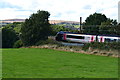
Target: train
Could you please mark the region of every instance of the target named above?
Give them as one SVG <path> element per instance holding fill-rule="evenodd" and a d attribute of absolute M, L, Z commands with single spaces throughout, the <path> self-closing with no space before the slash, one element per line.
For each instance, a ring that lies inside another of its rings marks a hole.
<path fill-rule="evenodd" d="M 88 34 L 79 33 L 67 32 L 61 31 L 57 33 L 55 39 L 57 41 L 69 42 L 78 43 L 85 43 L 98 42 L 120 42 L 120 35 L 102 35 Z"/>

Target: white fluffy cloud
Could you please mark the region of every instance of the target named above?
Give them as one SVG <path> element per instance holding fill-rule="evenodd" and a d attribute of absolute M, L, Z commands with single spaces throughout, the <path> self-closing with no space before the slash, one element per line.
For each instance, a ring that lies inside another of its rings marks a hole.
<path fill-rule="evenodd" d="M 30 14 L 34 13 L 38 10 L 41 9 L 39 10 L 44 10 L 49 11 L 51 15 L 50 18 L 50 19 L 54 20 L 52 19 L 63 20 L 79 21 L 79 19 L 80 16 L 83 17 L 83 21 L 91 14 L 95 13 L 96 12 L 105 14 L 108 18 L 117 19 L 118 15 L 118 1 L 120 0 L 1 0 L 1 2 L 0 3 L 5 2 L 3 3 L 8 3 L 7 7 L 6 5 L 0 6 L 0 19 L 17 18 L 27 18 L 31 15 Z M 12 6 L 12 7 L 9 6 L 13 5 Z"/>

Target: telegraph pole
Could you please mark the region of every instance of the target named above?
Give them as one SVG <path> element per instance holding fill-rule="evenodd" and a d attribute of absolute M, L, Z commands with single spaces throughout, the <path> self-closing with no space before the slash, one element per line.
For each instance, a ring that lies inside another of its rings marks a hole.
<path fill-rule="evenodd" d="M 80 33 L 82 30 L 82 17 L 80 17 Z"/>

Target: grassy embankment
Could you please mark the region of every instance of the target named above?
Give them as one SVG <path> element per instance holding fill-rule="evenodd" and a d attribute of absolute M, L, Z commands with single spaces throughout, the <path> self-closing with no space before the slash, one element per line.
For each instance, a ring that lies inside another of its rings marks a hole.
<path fill-rule="evenodd" d="M 102 56 L 90 55 L 77 53 L 60 51 L 48 49 L 40 49 L 26 48 L 24 48 L 19 49 L 3 49 L 3 55 L 2 53 L 3 63 L 3 78 L 117 78 L 118 74 L 118 62 L 117 58 L 108 57 Z"/>

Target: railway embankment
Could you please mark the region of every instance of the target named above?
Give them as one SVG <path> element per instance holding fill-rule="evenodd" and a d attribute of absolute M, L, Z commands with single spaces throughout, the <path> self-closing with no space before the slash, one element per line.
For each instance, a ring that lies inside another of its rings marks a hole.
<path fill-rule="evenodd" d="M 52 49 L 61 51 L 65 51 L 79 53 L 87 54 L 94 55 L 106 56 L 115 57 L 119 57 L 119 51 L 116 49 L 117 50 L 113 49 L 103 49 L 97 48 L 97 45 L 96 48 L 94 48 L 90 46 L 88 47 L 87 45 L 87 49 L 85 46 L 67 46 L 59 44 L 43 44 L 45 45 L 34 46 L 30 46 L 26 48 L 41 48 Z"/>

